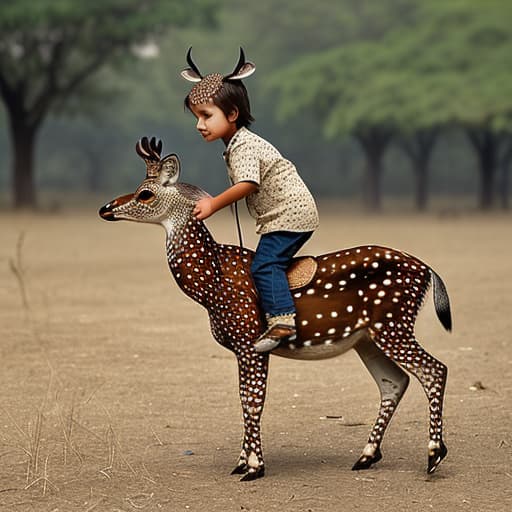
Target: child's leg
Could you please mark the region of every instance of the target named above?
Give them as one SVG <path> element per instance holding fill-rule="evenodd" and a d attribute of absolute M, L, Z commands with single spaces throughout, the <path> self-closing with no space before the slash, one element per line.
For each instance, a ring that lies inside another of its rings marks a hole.
<path fill-rule="evenodd" d="M 280 338 L 288 338 L 295 334 L 295 307 L 286 276 L 286 271 L 293 257 L 310 237 L 312 232 L 298 233 L 281 231 L 262 235 L 251 268 L 252 276 L 259 294 L 261 306 L 267 317 L 269 328 L 260 338 L 256 346 L 259 351 L 270 350 L 279 344 Z M 274 333 L 272 342 L 269 341 L 269 333 L 276 323 L 290 328 L 278 330 Z"/>

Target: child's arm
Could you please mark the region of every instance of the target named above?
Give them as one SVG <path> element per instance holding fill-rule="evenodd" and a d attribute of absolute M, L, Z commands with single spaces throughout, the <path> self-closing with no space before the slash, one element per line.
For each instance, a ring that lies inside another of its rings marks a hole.
<path fill-rule="evenodd" d="M 242 181 L 230 187 L 220 194 L 214 197 L 205 197 L 197 202 L 193 211 L 194 216 L 199 220 L 204 220 L 219 210 L 245 197 L 259 189 L 257 183 L 246 181 Z"/>

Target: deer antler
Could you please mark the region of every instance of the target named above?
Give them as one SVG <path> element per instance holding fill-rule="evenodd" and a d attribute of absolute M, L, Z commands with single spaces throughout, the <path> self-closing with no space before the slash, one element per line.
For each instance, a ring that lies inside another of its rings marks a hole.
<path fill-rule="evenodd" d="M 153 136 L 150 140 L 146 137 L 142 137 L 136 144 L 136 152 L 146 163 L 147 177 L 152 177 L 157 176 L 160 168 L 161 153 L 162 147 L 162 141 Z"/>
<path fill-rule="evenodd" d="M 242 47 L 240 47 L 240 54 L 238 62 L 233 72 L 229 74 L 224 76 L 224 80 L 240 80 L 249 76 L 253 74 L 256 68 L 254 63 L 245 60 L 245 54 Z"/>

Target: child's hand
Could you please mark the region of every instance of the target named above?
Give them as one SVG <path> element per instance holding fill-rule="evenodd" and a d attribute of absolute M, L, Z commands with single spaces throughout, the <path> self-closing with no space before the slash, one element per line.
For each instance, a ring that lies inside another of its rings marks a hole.
<path fill-rule="evenodd" d="M 211 216 L 215 211 L 213 205 L 213 197 L 206 197 L 201 199 L 197 202 L 193 211 L 195 218 L 199 220 L 203 220 Z"/>

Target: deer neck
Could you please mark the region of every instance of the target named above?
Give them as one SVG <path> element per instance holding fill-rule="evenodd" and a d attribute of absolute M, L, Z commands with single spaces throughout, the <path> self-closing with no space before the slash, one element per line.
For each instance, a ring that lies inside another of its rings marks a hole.
<path fill-rule="evenodd" d="M 167 258 L 170 269 L 177 283 L 184 292 L 194 300 L 205 306 L 210 302 L 209 298 L 213 297 L 218 285 L 220 277 L 220 266 L 218 262 L 218 245 L 202 221 L 190 217 L 180 230 L 174 229 L 167 232 Z"/>

